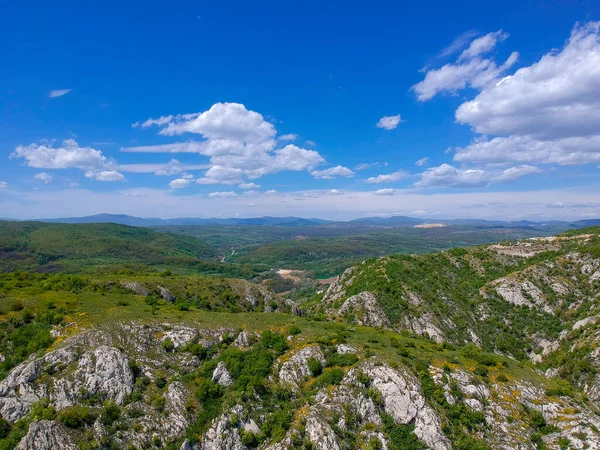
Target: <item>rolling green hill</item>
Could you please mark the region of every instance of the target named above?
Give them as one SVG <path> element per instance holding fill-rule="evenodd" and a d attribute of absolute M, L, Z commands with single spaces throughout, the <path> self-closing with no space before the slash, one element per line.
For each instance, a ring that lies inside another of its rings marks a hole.
<path fill-rule="evenodd" d="M 178 265 L 177 260 L 186 261 L 203 259 L 208 260 L 215 259 L 217 252 L 197 238 L 188 236 L 163 233 L 148 229 L 108 223 L 82 224 L 59 224 L 35 222 L 9 222 L 1 221 L 0 226 L 0 271 L 7 271 L 19 269 L 34 269 L 44 271 L 55 271 L 61 269 L 79 269 L 92 265 L 135 263 L 150 265 L 170 263 Z"/>

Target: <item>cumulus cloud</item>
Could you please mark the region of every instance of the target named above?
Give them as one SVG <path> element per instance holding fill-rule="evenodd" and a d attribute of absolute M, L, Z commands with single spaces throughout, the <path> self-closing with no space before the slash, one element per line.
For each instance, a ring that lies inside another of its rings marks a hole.
<path fill-rule="evenodd" d="M 4 181 L 0 181 L 0 189 L 4 189 L 8 188 L 8 183 Z"/>
<path fill-rule="evenodd" d="M 295 134 L 291 133 L 290 134 L 286 134 L 282 135 L 277 138 L 280 141 L 294 141 L 299 137 Z"/>
<path fill-rule="evenodd" d="M 179 178 L 173 180 L 169 183 L 169 187 L 173 189 L 177 189 L 184 188 L 189 186 L 192 180 L 188 178 Z"/>
<path fill-rule="evenodd" d="M 87 171 L 85 175 L 88 178 L 92 178 L 98 181 L 109 182 L 126 181 L 125 177 L 120 173 L 114 170 L 105 170 L 97 172 L 91 171 Z"/>
<path fill-rule="evenodd" d="M 55 90 L 51 90 L 48 95 L 50 99 L 51 98 L 57 98 L 65 95 L 72 91 L 70 90 L 72 89 L 59 89 Z"/>
<path fill-rule="evenodd" d="M 390 116 L 385 116 L 380 119 L 376 125 L 379 129 L 380 128 L 387 130 L 391 130 L 396 128 L 401 121 L 401 116 L 399 113 L 398 115 Z"/>
<path fill-rule="evenodd" d="M 383 189 L 377 190 L 373 192 L 373 195 L 384 196 L 390 196 L 394 195 L 395 191 L 395 190 L 390 188 L 387 188 Z"/>
<path fill-rule="evenodd" d="M 415 162 L 416 165 L 421 167 L 427 164 L 429 159 L 428 157 L 425 157 L 420 159 Z"/>
<path fill-rule="evenodd" d="M 493 183 L 502 183 L 514 181 L 527 175 L 542 172 L 539 168 L 532 166 L 525 165 L 498 171 L 478 169 L 463 169 L 457 168 L 448 164 L 443 164 L 440 166 L 428 169 L 421 176 L 421 180 L 414 184 L 417 187 L 446 187 L 467 188 L 484 187 Z"/>
<path fill-rule="evenodd" d="M 426 71 L 424 80 L 410 88 L 417 94 L 418 101 L 426 101 L 443 92 L 455 93 L 459 90 L 467 87 L 482 88 L 494 82 L 518 60 L 518 52 L 513 52 L 505 62 L 499 66 L 492 58 L 483 58 L 483 55 L 493 50 L 497 43 L 504 41 L 509 35 L 500 30 L 472 40 L 468 48 L 461 53 L 456 62 L 447 64 L 440 68 Z"/>
<path fill-rule="evenodd" d="M 52 175 L 49 174 L 45 172 L 44 172 L 34 175 L 35 180 L 36 179 L 42 181 L 46 184 L 50 183 L 53 179 Z"/>
<path fill-rule="evenodd" d="M 364 181 L 370 184 L 388 183 L 395 182 L 404 177 L 408 175 L 406 171 L 399 171 L 389 174 L 381 174 L 375 177 L 370 177 Z"/>
<path fill-rule="evenodd" d="M 208 195 L 209 198 L 228 198 L 235 197 L 238 195 L 233 191 L 226 191 L 222 192 L 218 191 L 217 192 L 213 192 L 209 194 Z"/>
<path fill-rule="evenodd" d="M 243 170 L 241 169 L 232 168 L 216 165 L 205 172 L 205 176 L 195 181 L 199 184 L 239 184 L 243 175 Z"/>
<path fill-rule="evenodd" d="M 164 116 L 157 119 L 149 119 L 140 125 L 142 127 L 155 125 L 161 127 L 159 134 L 166 135 L 180 135 L 186 133 L 200 134 L 204 140 L 172 143 L 155 146 L 140 146 L 120 149 L 127 152 L 174 153 L 197 153 L 210 158 L 210 168 L 198 182 L 206 184 L 237 184 L 245 182 L 243 178 L 254 179 L 270 174 L 282 171 L 310 171 L 326 161 L 317 151 L 304 149 L 290 143 L 282 148 L 276 148 L 278 141 L 295 139 L 296 135 L 288 134 L 276 139 L 276 131 L 274 125 L 258 113 L 247 109 L 244 105 L 235 103 L 217 103 L 205 112 L 172 116 Z"/>
<path fill-rule="evenodd" d="M 241 189 L 249 189 L 253 190 L 261 188 L 260 187 L 260 185 L 251 182 L 249 183 L 242 183 L 237 186 Z"/>
<path fill-rule="evenodd" d="M 474 131 L 483 135 L 467 147 L 457 149 L 454 160 L 464 162 L 501 163 L 524 162 L 561 165 L 595 163 L 600 161 L 600 65 L 600 21 L 575 26 L 566 44 L 562 49 L 549 52 L 538 61 L 530 66 L 519 69 L 515 73 L 494 84 L 486 85 L 475 99 L 462 104 L 456 111 L 456 122 L 472 126 Z"/>
<path fill-rule="evenodd" d="M 355 175 L 352 170 L 343 166 L 339 165 L 328 169 L 312 171 L 311 174 L 314 178 L 319 179 L 333 179 L 337 177 L 345 177 L 347 178 L 352 177 Z"/>
<path fill-rule="evenodd" d="M 76 168 L 84 170 L 92 170 L 104 168 L 109 164 L 109 160 L 104 156 L 101 151 L 88 147 L 80 147 L 75 140 L 70 139 L 62 142 L 62 146 L 54 147 L 50 144 L 32 144 L 25 146 L 21 145 L 16 147 L 15 151 L 11 154 L 11 158 L 24 158 L 27 166 L 35 168 L 46 169 L 59 169 Z"/>

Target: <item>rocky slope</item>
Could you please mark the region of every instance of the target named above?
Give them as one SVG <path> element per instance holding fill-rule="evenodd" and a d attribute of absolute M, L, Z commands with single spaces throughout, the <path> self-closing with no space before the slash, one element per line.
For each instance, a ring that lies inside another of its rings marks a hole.
<path fill-rule="evenodd" d="M 389 449 L 477 450 L 490 449 L 600 449 L 600 384 L 597 373 L 600 366 L 598 303 L 600 299 L 600 230 L 592 229 L 582 233 L 417 256 L 393 256 L 367 261 L 344 272 L 322 296 L 298 306 L 280 299 L 256 285 L 233 280 L 143 275 L 100 280 L 16 274 L 0 277 L 0 300 L 11 305 L 0 311 L 1 374 L 0 387 L 0 449 L 139 449 L 162 448 L 180 450 Z"/>
<path fill-rule="evenodd" d="M 520 360 L 529 360 L 549 376 L 559 376 L 583 389 L 595 401 L 600 401 L 600 383 L 597 373 L 600 369 L 600 351 L 597 346 L 600 335 L 599 311 L 600 289 L 600 229 L 595 228 L 556 237 L 538 238 L 469 249 L 456 249 L 435 254 L 414 256 L 391 256 L 369 261 L 347 270 L 332 284 L 315 310 L 323 312 L 331 319 L 373 326 L 381 326 L 430 338 L 439 343 L 446 341 L 462 345 L 471 342 L 487 350 L 504 354 Z"/>
<path fill-rule="evenodd" d="M 306 336 L 294 328 L 288 337 L 269 331 L 236 331 L 225 327 L 203 328 L 180 324 L 131 322 L 99 327 L 72 336 L 42 355 L 34 356 L 11 371 L 0 384 L 0 414 L 12 429 L 9 436 L 18 449 L 90 448 L 275 449 L 309 448 L 326 450 L 356 448 L 401 449 L 502 448 L 511 449 L 552 448 L 598 448 L 600 423 L 595 407 L 578 394 L 558 392 L 555 385 L 526 367 L 499 357 L 483 366 L 460 352 L 448 350 L 427 341 L 399 337 L 396 333 L 367 329 L 369 334 L 351 339 L 352 330 L 339 329 L 319 336 Z M 370 344 L 359 345 L 366 337 Z"/>

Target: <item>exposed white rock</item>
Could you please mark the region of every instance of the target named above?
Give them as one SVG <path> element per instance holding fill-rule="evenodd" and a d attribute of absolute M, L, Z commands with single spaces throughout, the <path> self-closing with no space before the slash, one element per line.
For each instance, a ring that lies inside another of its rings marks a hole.
<path fill-rule="evenodd" d="M 15 450 L 77 450 L 78 446 L 74 444 L 65 427 L 54 421 L 48 420 L 35 421 L 30 424 L 28 432 L 21 440 Z"/>
<path fill-rule="evenodd" d="M 314 358 L 321 362 L 321 364 L 325 364 L 325 359 L 320 349 L 317 345 L 311 345 L 302 348 L 291 355 L 282 365 L 279 372 L 279 378 L 281 382 L 286 383 L 297 388 L 302 381 L 311 375 L 308 365 L 308 360 Z"/>
<path fill-rule="evenodd" d="M 352 284 L 353 278 L 350 278 L 354 271 L 354 267 L 346 269 L 340 276 L 338 276 L 335 280 L 329 287 L 326 292 L 323 298 L 324 303 L 332 303 L 339 300 L 345 296 L 345 289 Z"/>
<path fill-rule="evenodd" d="M 222 361 L 218 363 L 218 364 L 212 375 L 212 381 L 217 383 L 223 386 L 227 386 L 231 385 L 234 381 L 230 373 Z"/>
<path fill-rule="evenodd" d="M 175 436 L 183 433 L 189 425 L 189 422 L 185 415 L 186 407 L 185 409 L 187 395 L 184 386 L 179 381 L 175 381 L 169 385 L 165 395 L 166 403 L 166 408 L 168 412 L 167 418 L 168 424 L 169 434 Z"/>
<path fill-rule="evenodd" d="M 354 320 L 358 325 L 375 326 L 388 326 L 390 325 L 388 317 L 379 306 L 375 294 L 365 291 L 353 296 L 349 297 L 340 308 L 337 313 L 338 315 L 342 316 L 346 314 L 351 314 L 355 316 Z"/>
<path fill-rule="evenodd" d="M 598 320 L 598 316 L 591 316 L 584 319 L 582 319 L 574 323 L 574 324 L 572 328 L 574 332 L 575 331 L 579 329 L 595 323 Z"/>
<path fill-rule="evenodd" d="M 337 353 L 342 354 L 355 354 L 357 353 L 357 349 L 355 347 L 345 344 L 338 344 L 336 348 Z"/>
<path fill-rule="evenodd" d="M 228 412 L 222 415 L 214 421 L 212 425 L 204 435 L 200 448 L 202 450 L 245 450 L 246 448 L 242 443 L 238 428 L 231 423 L 231 418 L 235 416 L 238 423 L 241 419 L 243 414 L 243 408 L 239 405 L 237 405 Z"/>
<path fill-rule="evenodd" d="M 312 443 L 315 450 L 340 450 L 340 444 L 334 431 L 324 419 L 313 413 L 307 419 L 305 430 L 306 436 L 311 443 Z"/>
<path fill-rule="evenodd" d="M 429 313 L 426 313 L 421 316 L 411 318 L 407 317 L 405 318 L 406 328 L 417 335 L 428 337 L 438 343 L 442 343 L 444 340 L 444 335 L 441 329 L 435 324 L 435 320 L 433 315 Z"/>
<path fill-rule="evenodd" d="M 159 292 L 160 297 L 164 300 L 172 304 L 175 300 L 175 296 L 166 288 L 162 286 L 158 286 Z"/>
<path fill-rule="evenodd" d="M 420 386 L 417 380 L 411 375 L 393 369 L 386 365 L 380 365 L 368 361 L 364 366 L 364 372 L 370 376 L 374 387 L 381 392 L 385 411 L 399 424 L 408 424 L 414 421 L 415 425 L 415 435 L 433 450 L 450 450 L 452 445 L 444 435 L 441 428 L 441 421 L 432 408 L 426 402 L 420 391 Z"/>
<path fill-rule="evenodd" d="M 148 290 L 140 283 L 136 282 L 126 282 L 124 281 L 120 283 L 123 287 L 133 292 L 134 294 L 144 296 L 149 296 L 150 294 Z"/>
<path fill-rule="evenodd" d="M 506 301 L 515 305 L 521 306 L 522 305 L 530 307 L 536 306 L 546 312 L 552 314 L 553 310 L 546 302 L 544 295 L 540 289 L 528 280 L 520 281 L 510 277 L 505 277 L 495 280 L 492 284 L 495 288 L 497 293 Z"/>
<path fill-rule="evenodd" d="M 91 394 L 101 393 L 106 395 L 108 399 L 113 400 L 116 404 L 121 404 L 126 396 L 133 391 L 134 378 L 129 365 L 129 359 L 117 348 L 104 345 L 93 350 L 85 352 L 78 361 L 78 368 L 73 374 L 73 392 L 80 392 L 84 389 Z"/>
<path fill-rule="evenodd" d="M 169 330 L 165 331 L 160 341 L 163 342 L 167 339 L 169 339 L 173 342 L 175 349 L 178 349 L 186 346 L 187 344 L 194 343 L 198 340 L 199 336 L 198 330 L 194 328 L 183 326 L 176 325 L 178 326 L 172 326 Z"/>

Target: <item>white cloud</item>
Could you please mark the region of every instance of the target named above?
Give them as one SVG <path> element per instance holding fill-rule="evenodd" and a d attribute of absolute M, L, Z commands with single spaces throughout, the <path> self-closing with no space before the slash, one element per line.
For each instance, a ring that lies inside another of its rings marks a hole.
<path fill-rule="evenodd" d="M 215 165 L 205 172 L 205 176 L 196 180 L 197 184 L 239 184 L 243 175 L 244 171 L 241 169 L 232 168 L 221 166 Z"/>
<path fill-rule="evenodd" d="M 441 56 L 448 56 L 457 52 L 466 46 L 477 34 L 477 32 L 473 30 L 469 30 L 456 37 L 450 45 L 443 49 L 440 53 Z"/>
<path fill-rule="evenodd" d="M 125 177 L 120 173 L 114 170 L 105 170 L 97 172 L 90 171 L 86 172 L 85 176 L 89 178 L 93 178 L 98 181 L 109 182 L 126 181 Z"/>
<path fill-rule="evenodd" d="M 45 172 L 43 172 L 35 175 L 34 176 L 35 179 L 42 181 L 46 184 L 50 183 L 51 182 L 53 178 L 52 175 L 49 174 Z"/>
<path fill-rule="evenodd" d="M 4 189 L 8 188 L 8 183 L 4 181 L 0 181 L 0 189 Z"/>
<path fill-rule="evenodd" d="M 401 121 L 401 117 L 399 113 L 398 115 L 392 116 L 385 116 L 380 119 L 376 125 L 379 129 L 380 128 L 387 130 L 391 130 L 396 128 Z"/>
<path fill-rule="evenodd" d="M 390 196 L 394 195 L 395 191 L 395 190 L 390 188 L 387 188 L 383 189 L 377 190 L 373 192 L 373 195 L 384 196 Z"/>
<path fill-rule="evenodd" d="M 78 182 L 69 182 L 67 185 L 68 188 L 76 188 L 80 186 Z"/>
<path fill-rule="evenodd" d="M 356 171 L 360 171 L 369 169 L 375 167 L 379 165 L 379 162 L 376 162 L 372 163 L 362 163 L 355 166 L 354 169 Z"/>
<path fill-rule="evenodd" d="M 404 177 L 408 175 L 406 171 L 399 171 L 389 174 L 381 174 L 375 177 L 370 177 L 364 181 L 367 183 L 374 184 L 395 182 Z"/>
<path fill-rule="evenodd" d="M 482 58 L 482 55 L 491 51 L 497 43 L 506 39 L 509 35 L 500 30 L 473 40 L 467 49 L 463 51 L 455 63 L 449 63 L 438 69 L 427 70 L 424 80 L 410 88 L 417 94 L 418 101 L 429 100 L 439 93 L 446 92 L 455 93 L 459 90 L 468 87 L 481 88 L 495 82 L 499 76 L 511 67 L 516 61 L 519 53 L 513 52 L 505 62 L 499 66 L 491 59 Z"/>
<path fill-rule="evenodd" d="M 344 177 L 348 178 L 354 176 L 354 172 L 350 169 L 343 166 L 339 165 L 328 169 L 312 171 L 311 174 L 314 178 L 319 179 L 333 179 L 337 177 Z"/>
<path fill-rule="evenodd" d="M 244 105 L 233 103 L 217 103 L 205 112 L 162 117 L 158 119 L 149 119 L 140 126 L 148 124 L 161 126 L 160 135 L 179 135 L 185 133 L 200 134 L 205 140 L 149 146 L 122 148 L 124 152 L 140 152 L 197 153 L 209 157 L 211 168 L 199 182 L 207 184 L 219 183 L 224 184 L 242 183 L 244 178 L 255 179 L 264 175 L 284 171 L 310 171 L 326 161 L 318 152 L 289 144 L 277 150 L 276 130 L 273 124 L 265 120 L 261 114 L 247 109 Z M 290 141 L 294 135 L 288 134 L 280 137 Z M 222 176 L 227 169 L 229 174 L 236 172 L 234 176 Z"/>
<path fill-rule="evenodd" d="M 326 194 L 331 195 L 342 195 L 343 193 L 343 192 L 337 189 L 332 189 L 326 192 L 328 193 Z"/>
<path fill-rule="evenodd" d="M 267 190 L 265 193 L 265 195 L 270 196 L 274 196 L 278 194 L 278 191 L 274 190 Z"/>
<path fill-rule="evenodd" d="M 251 183 L 242 183 L 237 186 L 241 189 L 251 189 L 253 190 L 258 189 L 261 187 L 258 184 L 250 182 Z"/>
<path fill-rule="evenodd" d="M 539 168 L 526 165 L 514 167 L 499 171 L 478 169 L 460 169 L 447 164 L 443 165 L 426 170 L 421 176 L 421 180 L 414 185 L 417 187 L 448 187 L 465 188 L 484 187 L 494 183 L 502 183 L 515 181 L 527 175 L 542 172 Z"/>
<path fill-rule="evenodd" d="M 132 127 L 136 128 L 137 127 L 145 128 L 150 127 L 154 125 L 162 126 L 167 124 L 173 120 L 175 116 L 169 115 L 167 116 L 163 116 L 159 118 L 155 119 L 150 118 L 145 121 L 142 124 L 138 121 L 132 124 Z"/>
<path fill-rule="evenodd" d="M 461 161 L 493 163 L 525 162 L 562 165 L 600 162 L 600 67 L 600 22 L 592 22 L 584 25 L 576 25 L 563 49 L 549 52 L 536 63 L 518 70 L 512 75 L 493 85 L 487 85 L 474 100 L 463 103 L 456 111 L 456 122 L 472 126 L 474 130 L 484 136 L 466 147 L 457 149 L 454 160 Z M 498 136 L 488 139 L 486 135 Z"/>
<path fill-rule="evenodd" d="M 213 192 L 209 194 L 208 193 L 208 197 L 213 198 L 228 198 L 235 197 L 238 195 L 233 191 L 228 191 L 222 192 L 216 191 L 218 192 Z"/>
<path fill-rule="evenodd" d="M 71 92 L 71 89 L 59 89 L 57 90 L 53 90 L 48 93 L 49 98 L 55 98 L 63 96 Z"/>
<path fill-rule="evenodd" d="M 11 158 L 24 158 L 27 166 L 35 168 L 48 169 L 59 169 L 76 168 L 84 170 L 89 170 L 105 168 L 109 164 L 109 160 L 104 156 L 101 151 L 88 147 L 80 147 L 75 140 L 70 139 L 62 142 L 60 147 L 53 147 L 52 144 L 32 144 L 25 146 L 21 145 L 16 147 L 15 151 L 11 154 Z"/>
<path fill-rule="evenodd" d="M 169 184 L 169 185 L 172 189 L 176 189 L 188 187 L 190 184 L 192 180 L 185 178 L 179 178 L 172 180 Z"/>
<path fill-rule="evenodd" d="M 280 141 L 295 141 L 298 137 L 298 135 L 291 133 L 290 134 L 286 134 L 282 135 L 277 138 Z"/>
<path fill-rule="evenodd" d="M 426 165 L 428 163 L 429 159 L 427 156 L 416 161 L 415 164 L 420 167 Z"/>
<path fill-rule="evenodd" d="M 263 116 L 256 112 L 247 110 L 244 105 L 235 103 L 215 103 L 207 112 L 178 115 L 174 117 L 164 117 L 154 120 L 155 125 L 168 125 L 159 132 L 163 135 L 180 135 L 187 132 L 203 135 L 207 139 L 237 139 L 247 142 L 262 142 L 273 138 L 276 133 L 274 126 L 269 122 L 264 120 Z"/>
<path fill-rule="evenodd" d="M 316 142 L 315 142 L 311 140 L 306 140 L 305 143 L 307 146 L 314 147 L 317 145 Z"/>

